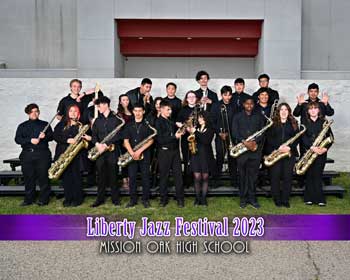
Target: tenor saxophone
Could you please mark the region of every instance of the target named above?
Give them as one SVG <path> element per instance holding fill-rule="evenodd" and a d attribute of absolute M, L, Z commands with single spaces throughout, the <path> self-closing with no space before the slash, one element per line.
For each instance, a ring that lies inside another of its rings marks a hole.
<path fill-rule="evenodd" d="M 100 143 L 103 144 L 105 143 L 114 137 L 120 130 L 124 125 L 125 123 L 124 119 L 120 118 L 118 115 L 113 112 L 113 113 L 121 122 L 121 124 L 119 125 L 108 134 Z M 97 158 L 103 153 L 99 153 L 98 149 L 95 147 L 94 147 L 90 149 L 88 153 L 88 158 L 93 161 L 97 160 Z M 112 144 L 108 146 L 105 151 L 107 151 L 111 152 L 115 150 L 115 146 L 116 145 Z"/>
<path fill-rule="evenodd" d="M 138 150 L 152 140 L 152 138 L 156 136 L 157 134 L 157 130 L 153 127 L 146 121 L 146 123 L 148 126 L 153 132 L 153 133 L 136 145 L 133 149 L 133 151 L 137 151 Z M 124 167 L 126 166 L 134 160 L 128 151 L 118 158 L 118 165 L 122 167 Z M 143 155 L 141 155 L 139 160 L 141 160 L 143 159 Z"/>
<path fill-rule="evenodd" d="M 248 149 L 242 142 L 234 146 L 230 149 L 230 156 L 234 158 L 236 158 L 238 157 L 247 151 L 248 151 Z M 256 132 L 244 140 L 247 141 L 252 141 L 263 134 L 267 129 L 273 125 L 273 121 L 268 117 L 265 114 L 264 116 L 268 121 L 268 123 L 260 130 Z M 256 149 L 254 151 L 258 149 L 256 147 Z"/>
<path fill-rule="evenodd" d="M 277 149 L 270 154 L 264 157 L 264 164 L 269 167 L 273 165 L 280 160 L 286 157 L 290 157 L 291 155 L 291 151 L 287 152 L 282 152 Z M 292 137 L 282 144 L 283 146 L 287 146 L 290 145 L 296 141 L 301 135 L 305 133 L 306 129 L 307 128 L 303 125 L 301 125 L 302 129 Z"/>
<path fill-rule="evenodd" d="M 89 127 L 89 124 L 83 125 L 79 123 L 80 128 L 78 133 L 74 138 L 75 142 L 74 144 L 70 144 L 67 148 L 52 165 L 48 171 L 48 175 L 49 179 L 57 179 L 60 177 L 67 167 L 78 153 L 84 148 L 88 148 L 88 142 L 82 138 L 84 134 L 88 131 Z"/>
<path fill-rule="evenodd" d="M 318 154 L 314 152 L 310 148 L 295 165 L 295 170 L 297 175 L 304 175 L 308 169 L 316 159 L 318 156 Z M 323 148 L 334 142 L 334 139 L 332 135 L 328 137 L 325 138 L 326 134 L 330 128 L 331 124 L 335 121 L 331 120 L 326 120 L 323 125 L 323 127 L 321 131 L 314 141 L 312 145 L 312 147 L 316 147 Z"/>

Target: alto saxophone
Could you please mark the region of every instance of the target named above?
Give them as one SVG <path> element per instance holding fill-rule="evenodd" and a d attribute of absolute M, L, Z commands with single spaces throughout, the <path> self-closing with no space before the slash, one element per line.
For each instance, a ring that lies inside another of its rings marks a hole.
<path fill-rule="evenodd" d="M 157 130 L 153 127 L 146 121 L 146 123 L 148 126 L 153 132 L 151 135 L 146 138 L 136 145 L 133 149 L 133 151 L 137 151 L 138 150 L 145 145 L 154 137 L 157 135 Z M 128 151 L 118 158 L 118 165 L 122 167 L 124 167 L 126 166 L 134 160 Z M 141 160 L 143 159 L 143 155 L 142 154 L 139 160 Z"/>
<path fill-rule="evenodd" d="M 114 137 L 120 130 L 124 125 L 125 123 L 124 119 L 120 118 L 118 115 L 113 112 L 113 113 L 121 122 L 121 124 L 119 125 L 108 134 L 100 143 L 103 144 L 105 143 Z M 90 149 L 88 153 L 88 158 L 93 161 L 97 160 L 97 158 L 103 153 L 99 153 L 98 149 L 95 147 L 94 147 Z M 105 151 L 107 151 L 111 152 L 115 150 L 115 146 L 116 145 L 112 144 L 108 146 Z"/>
<path fill-rule="evenodd" d="M 287 152 L 282 152 L 277 149 L 270 154 L 264 157 L 264 164 L 269 167 L 273 165 L 280 160 L 286 157 L 291 157 L 291 151 Z M 293 143 L 306 131 L 306 127 L 305 126 L 301 124 L 302 130 L 299 131 L 296 135 L 292 137 L 282 144 L 283 146 L 287 146 L 292 144 Z"/>
<path fill-rule="evenodd" d="M 234 158 L 236 158 L 238 157 L 247 151 L 248 151 L 248 149 L 242 142 L 234 146 L 230 149 L 230 156 Z M 267 125 L 265 126 L 260 130 L 256 132 L 244 140 L 247 141 L 252 141 L 263 134 L 267 129 L 273 125 L 273 121 L 268 117 L 265 114 L 264 116 L 268 121 Z M 255 151 L 258 149 L 256 148 L 254 151 Z"/>
<path fill-rule="evenodd" d="M 80 128 L 78 133 L 74 138 L 75 142 L 74 144 L 70 144 L 67 148 L 52 165 L 48 171 L 48 175 L 49 179 L 57 179 L 60 177 L 67 167 L 78 153 L 84 148 L 88 148 L 88 143 L 86 140 L 82 139 L 83 135 L 87 132 L 89 128 L 89 124 L 83 125 L 79 123 Z"/>
<path fill-rule="evenodd" d="M 297 175 L 304 175 L 308 169 L 312 164 L 318 156 L 318 154 L 314 152 L 310 148 L 295 165 L 295 170 Z M 335 121 L 331 120 L 326 120 L 323 125 L 323 127 L 321 131 L 314 141 L 312 145 L 312 147 L 316 147 L 323 148 L 334 142 L 334 139 L 332 135 L 326 138 L 325 139 L 326 134 L 330 128 L 331 124 Z"/>
<path fill-rule="evenodd" d="M 197 143 L 195 135 L 195 132 L 191 133 L 190 134 L 187 138 L 189 150 L 192 155 L 196 154 L 198 150 L 197 147 Z M 200 108 L 199 106 L 199 109 L 197 104 L 194 108 L 193 113 L 192 111 L 190 118 L 192 115 L 191 121 L 188 126 L 189 127 L 194 128 L 192 127 L 196 127 L 198 120 L 198 111 Z"/>

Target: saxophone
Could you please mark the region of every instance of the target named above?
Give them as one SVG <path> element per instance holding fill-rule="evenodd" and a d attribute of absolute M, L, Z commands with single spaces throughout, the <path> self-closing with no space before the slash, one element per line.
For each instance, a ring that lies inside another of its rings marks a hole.
<path fill-rule="evenodd" d="M 230 156 L 234 158 L 236 158 L 238 157 L 247 151 L 248 151 L 248 149 L 242 142 L 234 146 L 230 149 Z M 244 140 L 247 141 L 252 141 L 263 134 L 265 131 L 273 125 L 273 121 L 270 118 L 263 114 L 264 116 L 268 121 L 268 123 L 260 130 L 256 132 Z M 257 146 L 254 150 L 255 151 L 257 150 Z"/>
<path fill-rule="evenodd" d="M 151 139 L 157 135 L 157 130 L 148 123 L 148 121 L 146 121 L 146 123 L 148 126 L 153 132 L 151 135 L 146 138 L 136 145 L 133 149 L 133 151 L 137 151 L 138 150 L 143 146 L 147 144 Z M 118 158 L 118 165 L 122 167 L 124 167 L 126 166 L 134 160 L 130 154 L 128 153 L 130 152 L 126 152 Z M 141 160 L 143 159 L 143 155 L 142 154 L 139 160 Z"/>
<path fill-rule="evenodd" d="M 113 112 L 113 113 L 121 122 L 121 124 L 119 125 L 108 134 L 100 143 L 103 144 L 105 143 L 114 137 L 118 132 L 123 127 L 125 123 L 124 119 L 120 118 L 118 115 Z M 99 153 L 97 148 L 95 147 L 94 147 L 90 149 L 88 153 L 88 158 L 93 161 L 97 160 L 97 158 L 103 153 Z M 107 151 L 111 152 L 115 150 L 115 146 L 116 145 L 112 144 L 108 146 L 105 151 Z"/>
<path fill-rule="evenodd" d="M 310 148 L 295 165 L 295 170 L 297 175 L 304 175 L 308 169 L 312 164 L 318 156 L 318 154 L 314 152 Z M 326 120 L 323 125 L 323 127 L 321 131 L 314 141 L 312 145 L 313 147 L 317 147 L 321 148 L 325 147 L 334 142 L 334 139 L 332 135 L 326 138 L 325 139 L 326 134 L 330 128 L 331 124 L 335 121 L 331 120 Z"/>
<path fill-rule="evenodd" d="M 64 153 L 62 153 L 58 159 L 54 162 L 48 171 L 48 175 L 49 179 L 57 179 L 60 177 L 67 167 L 78 153 L 84 148 L 88 148 L 88 143 L 86 140 L 82 139 L 82 136 L 87 132 L 89 128 L 89 124 L 83 125 L 79 123 L 80 128 L 78 134 L 74 137 L 75 143 L 68 146 Z"/>
<path fill-rule="evenodd" d="M 291 151 L 287 152 L 282 152 L 277 149 L 270 154 L 264 157 L 264 164 L 269 167 L 273 165 L 278 161 L 286 157 L 290 157 L 291 155 Z M 301 124 L 302 130 L 299 131 L 296 135 L 292 137 L 282 144 L 283 146 L 287 146 L 293 143 L 306 131 L 306 127 L 305 126 Z"/>
<path fill-rule="evenodd" d="M 189 150 L 192 155 L 196 154 L 198 150 L 197 147 L 197 142 L 195 136 L 195 132 L 192 132 L 187 138 Z M 189 123 L 189 127 L 196 127 L 198 119 L 198 105 L 196 105 L 192 113 L 191 112 L 192 119 L 191 117 L 191 122 Z M 200 110 L 200 107 L 199 108 Z"/>

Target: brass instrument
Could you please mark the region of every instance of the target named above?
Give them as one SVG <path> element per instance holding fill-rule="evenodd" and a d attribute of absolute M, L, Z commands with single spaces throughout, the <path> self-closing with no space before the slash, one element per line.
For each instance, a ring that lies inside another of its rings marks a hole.
<path fill-rule="evenodd" d="M 297 175 L 304 175 L 308 169 L 312 164 L 318 156 L 318 154 L 314 152 L 310 148 L 295 165 L 295 170 Z M 326 120 L 323 125 L 323 127 L 321 131 L 314 141 L 312 145 L 312 147 L 316 147 L 323 148 L 334 142 L 334 139 L 332 135 L 326 138 L 325 139 L 326 134 L 330 128 L 331 124 L 335 121 L 331 120 Z"/>
<path fill-rule="evenodd" d="M 248 151 L 248 149 L 242 142 L 234 146 L 230 149 L 230 156 L 234 158 L 236 158 L 238 157 L 247 151 Z M 265 131 L 273 125 L 273 121 L 270 118 L 263 114 L 264 116 L 268 121 L 268 123 L 260 130 L 256 132 L 244 140 L 247 141 L 252 141 L 263 134 Z M 254 151 L 258 150 L 257 149 L 257 146 L 256 148 Z"/>
<path fill-rule="evenodd" d="M 48 171 L 48 175 L 49 179 L 57 179 L 60 177 L 67 167 L 78 153 L 84 148 L 88 148 L 88 143 L 86 140 L 82 139 L 83 135 L 85 135 L 89 128 L 89 124 L 83 125 L 79 123 L 80 128 L 78 134 L 74 137 L 75 143 L 68 146 L 64 153 L 62 153 L 58 159 L 54 162 Z"/>
<path fill-rule="evenodd" d="M 291 151 L 287 152 L 282 152 L 277 149 L 270 154 L 264 157 L 264 164 L 269 167 L 273 165 L 280 160 L 286 157 L 291 157 Z M 306 127 L 305 126 L 301 124 L 301 128 L 302 128 L 296 135 L 292 137 L 282 144 L 281 146 L 288 146 L 295 142 L 301 135 L 305 133 L 306 129 Z"/>
<path fill-rule="evenodd" d="M 226 106 L 223 103 L 221 106 L 221 116 L 223 125 L 223 127 L 226 119 L 227 126 L 227 130 L 229 142 L 228 152 L 229 151 L 233 148 L 233 145 L 231 137 L 230 128 L 230 124 L 228 119 L 228 115 Z M 224 141 L 225 147 L 227 151 L 226 141 Z M 223 133 L 226 133 L 226 131 L 223 131 Z M 224 117 L 225 115 L 225 119 Z"/>
<path fill-rule="evenodd" d="M 133 151 L 137 151 L 138 150 L 145 145 L 154 137 L 157 135 L 157 130 L 148 123 L 148 121 L 146 121 L 146 123 L 148 126 L 153 132 L 151 135 L 146 138 L 136 145 L 133 149 Z M 128 151 L 118 158 L 118 165 L 122 167 L 124 167 L 126 166 L 134 160 Z M 139 160 L 141 160 L 143 159 L 143 155 L 142 154 Z"/>
<path fill-rule="evenodd" d="M 94 95 L 95 101 L 98 99 L 98 94 L 100 90 L 100 86 L 97 82 L 95 88 L 95 97 Z M 94 105 L 94 120 L 96 120 L 98 116 L 98 106 L 96 105 Z"/>
<path fill-rule="evenodd" d="M 276 99 L 275 101 L 274 99 L 274 102 L 271 107 L 270 118 L 272 119 L 274 116 L 274 114 L 278 106 L 279 100 L 280 99 Z"/>
<path fill-rule="evenodd" d="M 189 150 L 192 155 L 196 154 L 198 150 L 197 147 L 197 142 L 195 136 L 195 132 L 192 132 L 187 138 L 189 149 Z M 192 123 L 191 123 L 190 127 L 195 127 L 197 126 L 198 118 L 198 109 L 199 109 L 197 105 L 196 105 L 192 113 L 193 113 Z"/>
<path fill-rule="evenodd" d="M 99 143 L 104 144 L 115 136 L 120 130 L 124 125 L 125 123 L 124 119 L 120 118 L 118 115 L 113 112 L 113 113 L 121 122 L 121 124 L 119 125 L 108 134 L 108 135 Z M 99 153 L 97 147 L 94 147 L 90 149 L 88 153 L 88 158 L 93 161 L 97 160 L 97 158 L 103 153 Z M 106 149 L 105 151 L 107 151 L 111 152 L 115 150 L 115 146 L 114 144 L 110 144 Z"/>

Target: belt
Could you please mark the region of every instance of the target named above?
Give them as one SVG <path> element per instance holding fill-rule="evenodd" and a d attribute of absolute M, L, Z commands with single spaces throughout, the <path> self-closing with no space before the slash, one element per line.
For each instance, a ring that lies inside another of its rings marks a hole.
<path fill-rule="evenodd" d="M 30 148 L 26 148 L 24 149 L 23 150 L 23 151 L 28 152 L 36 152 L 45 151 L 48 149 L 38 149 Z"/>
<path fill-rule="evenodd" d="M 177 150 L 178 148 L 178 146 L 176 145 L 173 146 L 173 145 L 169 146 L 161 146 L 160 149 L 163 150 Z"/>

